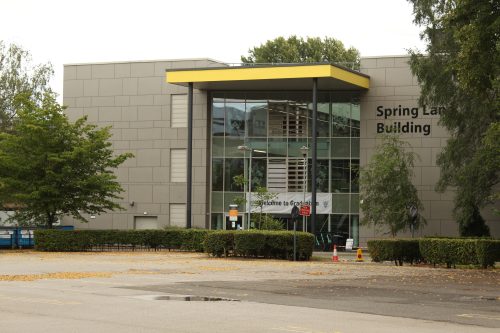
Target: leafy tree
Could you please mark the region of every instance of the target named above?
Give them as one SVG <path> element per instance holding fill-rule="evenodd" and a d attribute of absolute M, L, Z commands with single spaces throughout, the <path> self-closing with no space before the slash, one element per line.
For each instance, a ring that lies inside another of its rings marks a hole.
<path fill-rule="evenodd" d="M 413 204 L 419 211 L 423 211 L 423 205 L 418 197 L 416 188 L 411 181 L 416 154 L 404 149 L 409 145 L 395 136 L 383 136 L 382 143 L 377 146 L 374 154 L 369 164 L 361 170 L 360 182 L 361 186 L 361 206 L 364 216 L 361 222 L 368 225 L 372 223 L 375 227 L 388 228 L 391 236 L 395 237 L 398 232 L 406 230 L 412 224 L 409 209 Z M 426 221 L 419 215 L 414 226 L 416 230 Z"/>
<path fill-rule="evenodd" d="M 286 39 L 283 37 L 279 37 L 273 40 L 268 40 L 265 44 L 249 49 L 249 53 L 247 57 L 241 56 L 242 63 L 303 63 L 318 62 L 345 63 L 346 67 L 359 68 L 360 56 L 358 50 L 353 47 L 346 49 L 341 41 L 328 37 L 322 39 L 318 37 L 309 37 L 305 40 L 294 35 Z"/>
<path fill-rule="evenodd" d="M 245 175 L 237 175 L 233 177 L 233 183 L 240 187 L 243 188 L 245 192 L 247 189 L 248 180 L 243 176 Z M 246 201 L 245 195 L 240 195 L 242 196 L 237 196 L 233 198 L 233 202 L 240 207 L 241 207 L 246 204 L 247 199 Z"/>
<path fill-rule="evenodd" d="M 17 120 L 13 126 L 14 133 L 0 133 L 0 202 L 14 204 L 19 210 L 13 218 L 22 223 L 43 223 L 50 229 L 59 216 L 70 215 L 79 220 L 86 221 L 82 213 L 94 214 L 103 212 L 107 210 L 122 209 L 113 199 L 119 199 L 118 193 L 123 191 L 112 170 L 133 155 L 126 153 L 114 157 L 111 147 L 109 127 L 101 128 L 86 123 L 86 118 L 79 119 L 74 124 L 70 123 L 63 112 L 64 108 L 59 105 L 51 94 L 45 94 L 40 107 L 25 94 L 16 99 Z"/>
<path fill-rule="evenodd" d="M 481 198 L 490 196 L 487 200 L 492 202 L 496 200 L 500 199 L 500 193 L 497 186 L 496 191 L 491 188 L 496 184 L 490 182 L 495 179 L 496 174 L 500 165 L 500 122 L 490 124 L 475 154 L 464 168 L 463 173 L 459 173 L 461 188 L 468 188 L 467 192 L 457 193 L 456 200 L 457 207 L 460 207 L 460 213 L 458 221 L 460 234 L 463 236 L 490 236 L 489 229 L 484 220 L 481 216 L 478 207 L 475 203 L 475 198 Z M 495 210 L 495 214 L 499 214 L 499 210 Z"/>
<path fill-rule="evenodd" d="M 283 222 L 270 216 L 266 214 L 262 215 L 258 217 L 263 221 L 260 224 L 260 228 L 258 229 L 265 230 L 273 230 L 275 231 L 280 230 L 284 230 L 284 227 Z"/>
<path fill-rule="evenodd" d="M 499 197 L 492 190 L 499 181 L 498 163 L 481 163 L 481 157 L 486 153 L 483 145 L 489 126 L 497 128 L 500 119 L 499 90 L 500 44 L 499 40 L 500 18 L 500 6 L 498 1 L 482 0 L 408 0 L 412 3 L 416 23 L 424 27 L 422 37 L 427 43 L 426 56 L 412 50 L 411 67 L 421 86 L 420 104 L 445 106 L 446 112 L 441 115 L 440 122 L 450 132 L 450 137 L 437 162 L 441 169 L 441 176 L 437 186 L 438 190 L 443 191 L 450 186 L 456 188 L 456 194 L 454 212 L 461 230 L 467 230 L 466 223 L 485 220 L 471 217 L 479 214 L 479 210 Z"/>
<path fill-rule="evenodd" d="M 258 218 L 258 224 L 257 229 L 261 229 L 263 223 L 265 219 L 264 218 L 263 207 L 267 201 L 273 200 L 278 196 L 276 195 L 278 194 L 269 192 L 266 187 L 258 186 L 257 186 L 255 195 L 254 196 L 251 203 L 253 207 L 258 208 L 260 208 L 260 212 L 256 214 Z"/>
<path fill-rule="evenodd" d="M 21 94 L 28 95 L 33 101 L 40 102 L 43 98 L 44 93 L 51 91 L 48 82 L 53 74 L 53 70 L 51 64 L 33 65 L 31 62 L 31 57 L 29 52 L 14 44 L 7 46 L 0 40 L 0 133 L 11 128 L 13 119 L 15 118 L 16 112 L 14 102 L 16 95 Z"/>
<path fill-rule="evenodd" d="M 277 194 L 268 192 L 267 188 L 260 186 L 256 185 L 256 191 L 255 195 L 252 199 L 251 205 L 256 208 L 260 208 L 260 213 L 251 213 L 251 221 L 257 220 L 258 222 L 257 229 L 268 230 L 283 230 L 283 226 L 282 222 L 273 218 L 267 214 L 262 213 L 263 207 L 266 201 L 275 199 L 277 196 Z M 248 179 L 243 176 L 245 175 L 238 175 L 233 177 L 233 180 L 236 185 L 240 186 L 246 190 L 247 189 Z M 239 206 L 245 205 L 247 201 L 246 197 L 244 195 L 240 196 L 233 197 L 233 202 Z"/>

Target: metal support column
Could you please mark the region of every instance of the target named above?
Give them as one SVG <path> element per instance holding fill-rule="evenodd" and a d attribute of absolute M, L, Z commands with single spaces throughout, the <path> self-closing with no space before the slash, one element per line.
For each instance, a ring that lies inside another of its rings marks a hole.
<path fill-rule="evenodd" d="M 186 228 L 190 229 L 192 225 L 192 150 L 193 146 L 192 142 L 193 124 L 193 83 L 191 82 L 189 83 L 188 94 L 188 134 L 187 141 L 188 139 L 187 152 L 187 184 L 186 219 Z"/>
<path fill-rule="evenodd" d="M 316 195 L 317 191 L 316 187 L 317 155 L 317 89 L 318 79 L 313 77 L 313 102 L 312 125 L 312 153 L 311 157 L 312 159 L 311 182 L 311 190 L 312 194 L 311 203 L 311 233 L 315 234 L 316 214 L 316 201 L 317 203 Z"/>

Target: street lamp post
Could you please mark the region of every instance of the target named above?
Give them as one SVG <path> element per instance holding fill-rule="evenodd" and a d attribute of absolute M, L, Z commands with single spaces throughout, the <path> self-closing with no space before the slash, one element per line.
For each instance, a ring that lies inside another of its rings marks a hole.
<path fill-rule="evenodd" d="M 305 145 L 300 148 L 300 150 L 303 156 L 303 183 L 304 181 L 303 188 L 303 203 L 305 206 L 306 198 L 307 176 L 307 156 L 309 148 Z M 303 215 L 303 231 L 305 232 L 307 231 L 306 224 L 306 217 L 307 216 Z"/>
<path fill-rule="evenodd" d="M 249 151 L 250 155 L 249 157 L 248 176 L 248 196 L 247 209 L 248 213 L 247 224 L 247 230 L 250 230 L 250 226 L 251 206 L 251 179 L 252 159 L 252 152 L 253 150 L 249 147 L 245 145 L 240 145 L 242 146 L 238 146 L 238 150 L 239 150 L 244 152 Z"/>

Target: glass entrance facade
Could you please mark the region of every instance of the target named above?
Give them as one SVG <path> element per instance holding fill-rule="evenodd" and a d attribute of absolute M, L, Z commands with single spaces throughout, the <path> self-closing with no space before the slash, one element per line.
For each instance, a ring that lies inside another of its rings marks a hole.
<path fill-rule="evenodd" d="M 248 193 L 248 188 L 235 181 L 235 175 L 251 179 L 252 194 L 260 186 L 277 195 L 276 203 L 270 204 L 265 211 L 282 220 L 286 228 L 293 229 L 290 217 L 291 207 L 305 197 L 310 199 L 311 181 L 311 158 L 303 156 L 300 148 L 304 146 L 311 147 L 312 129 L 312 92 L 213 92 L 210 97 L 211 113 L 211 229 L 222 229 L 226 227 L 225 219 L 229 206 Z M 360 117 L 359 92 L 320 92 L 318 96 L 317 145 L 317 176 L 315 180 L 319 199 L 318 214 L 315 230 L 310 230 L 309 223 L 299 224 L 298 229 L 316 233 L 316 246 L 329 251 L 333 243 L 342 243 L 348 238 L 354 238 L 355 246 L 358 242 L 359 206 L 359 188 L 358 183 L 360 143 Z M 239 210 L 243 215 L 248 209 L 241 203 Z M 245 151 L 237 148 L 244 145 L 252 149 Z"/>

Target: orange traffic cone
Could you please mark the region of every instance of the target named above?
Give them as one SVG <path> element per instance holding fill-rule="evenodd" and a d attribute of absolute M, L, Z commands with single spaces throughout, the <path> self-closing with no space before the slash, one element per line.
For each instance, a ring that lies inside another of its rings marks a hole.
<path fill-rule="evenodd" d="M 364 261 L 362 253 L 362 250 L 360 246 L 357 250 L 357 255 L 356 262 L 362 262 Z"/>
<path fill-rule="evenodd" d="M 339 262 L 339 260 L 337 252 L 336 245 L 334 245 L 332 260 L 334 262 Z"/>

